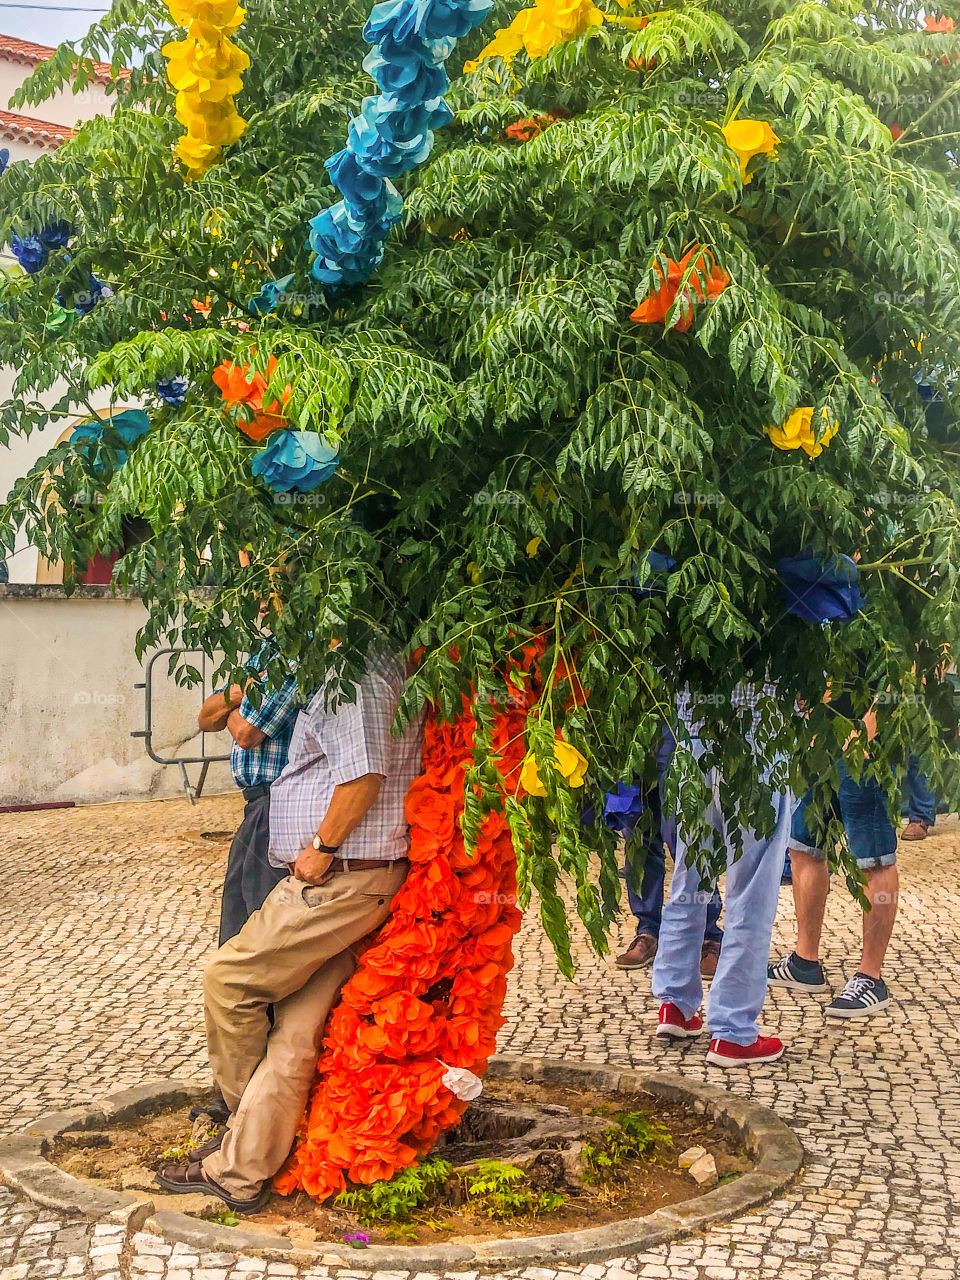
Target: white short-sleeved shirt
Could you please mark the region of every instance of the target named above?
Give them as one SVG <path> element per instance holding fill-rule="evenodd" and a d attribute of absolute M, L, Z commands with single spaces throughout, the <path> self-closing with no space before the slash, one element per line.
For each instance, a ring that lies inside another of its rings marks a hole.
<path fill-rule="evenodd" d="M 312 842 L 329 807 L 335 787 L 370 774 L 380 774 L 384 782 L 375 803 L 340 848 L 340 857 L 352 860 L 402 859 L 409 853 L 409 835 L 404 813 L 404 797 L 421 768 L 422 720 L 410 726 L 401 737 L 393 736 L 391 727 L 405 681 L 402 663 L 393 656 L 372 653 L 353 702 L 343 702 L 333 711 L 325 709 L 326 686 L 322 686 L 299 715 L 291 741 L 287 765 L 270 789 L 270 863 L 277 867 L 291 863 Z"/>

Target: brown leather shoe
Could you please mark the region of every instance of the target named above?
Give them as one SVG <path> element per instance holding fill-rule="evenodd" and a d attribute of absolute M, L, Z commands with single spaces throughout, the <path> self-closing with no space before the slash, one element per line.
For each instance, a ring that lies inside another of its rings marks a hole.
<path fill-rule="evenodd" d="M 630 947 L 623 954 L 616 958 L 616 966 L 621 969 L 628 970 L 648 968 L 653 963 L 658 947 L 657 939 L 647 933 L 638 933 Z"/>
<path fill-rule="evenodd" d="M 702 946 L 700 962 L 700 975 L 705 978 L 711 978 L 716 974 L 721 949 L 720 944 L 712 941 L 705 941 Z"/>
<path fill-rule="evenodd" d="M 917 841 L 926 839 L 929 834 L 929 825 L 925 822 L 921 820 L 910 820 L 901 832 L 901 839 L 908 841 Z"/>

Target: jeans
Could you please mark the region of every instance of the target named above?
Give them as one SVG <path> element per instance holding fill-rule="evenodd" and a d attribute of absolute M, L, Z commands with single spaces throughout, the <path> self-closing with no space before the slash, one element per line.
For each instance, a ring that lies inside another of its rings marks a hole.
<path fill-rule="evenodd" d="M 758 1019 L 767 991 L 767 967 L 794 802 L 788 792 L 773 795 L 777 823 L 771 838 L 761 837 L 751 830 L 742 829 L 743 852 L 737 861 L 728 860 L 726 872 L 726 923 L 723 946 L 707 1004 L 706 1019 L 711 1038 L 721 1038 L 743 1046 L 754 1043 L 758 1036 Z M 701 889 L 701 873 L 689 864 L 687 843 L 678 835 L 670 898 L 663 910 L 659 946 L 653 968 L 652 988 L 655 998 L 675 1004 L 686 1018 L 696 1013 L 704 996 L 699 964 L 710 894 Z M 730 843 L 718 801 L 719 778 L 712 776 L 712 795 L 705 817 L 730 847 Z M 702 755 L 698 742 L 693 749 Z"/>
<path fill-rule="evenodd" d="M 659 784 L 644 796 L 644 801 L 654 817 L 655 830 L 647 835 L 642 848 L 635 850 L 632 861 L 629 854 L 625 857 L 625 868 L 628 904 L 637 921 L 637 933 L 659 938 L 664 900 L 666 864 L 665 845 L 672 851 L 676 849 L 676 818 L 663 815 Z M 715 888 L 707 909 L 704 941 L 722 944 L 723 932 L 717 924 L 723 905 L 719 890 Z M 659 779 L 661 783 L 671 760 L 675 746 L 673 736 L 665 726 L 662 743 L 656 755 Z M 634 886 L 635 873 L 639 878 L 639 892 Z"/>
<path fill-rule="evenodd" d="M 937 805 L 936 795 L 929 787 L 924 776 L 920 771 L 918 757 L 911 755 L 909 759 L 906 783 L 906 810 L 909 821 L 920 821 L 931 827 L 935 825 Z"/>
<path fill-rule="evenodd" d="M 242 820 L 230 848 L 223 891 L 218 945 L 222 945 L 238 934 L 251 914 L 259 909 L 275 886 L 289 876 L 289 868 L 274 868 L 268 861 L 269 839 L 269 786 L 244 788 L 245 807 Z"/>
<path fill-rule="evenodd" d="M 839 779 L 834 801 L 846 833 L 851 853 L 861 870 L 870 870 L 895 864 L 898 836 L 890 818 L 885 794 L 875 778 L 862 777 L 860 782 L 855 781 L 841 760 L 839 767 Z M 798 806 L 791 825 L 790 847 L 820 858 L 827 857 L 819 833 L 811 831 L 807 821 L 807 813 L 812 797 L 809 791 Z"/>

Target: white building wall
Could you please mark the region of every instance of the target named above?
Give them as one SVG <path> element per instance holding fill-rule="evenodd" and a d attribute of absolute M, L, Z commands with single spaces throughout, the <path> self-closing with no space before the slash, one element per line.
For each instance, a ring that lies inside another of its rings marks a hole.
<path fill-rule="evenodd" d="M 0 587 L 0 805 L 64 800 L 98 802 L 182 795 L 179 768 L 151 763 L 142 740 L 129 737 L 132 731 L 144 728 L 144 692 L 133 687 L 143 679 L 143 669 L 135 656 L 134 639 L 147 615 L 138 600 L 111 598 L 109 588 L 85 588 L 69 599 L 59 587 Z M 178 688 L 166 674 L 166 657 L 156 663 L 153 707 L 154 749 L 159 756 L 228 754 L 229 734 L 207 735 L 205 753 L 195 720 L 206 690 Z M 234 786 L 228 765 L 220 762 L 210 767 L 204 792 L 230 791 Z M 196 783 L 199 765 L 187 766 L 191 782 Z"/>

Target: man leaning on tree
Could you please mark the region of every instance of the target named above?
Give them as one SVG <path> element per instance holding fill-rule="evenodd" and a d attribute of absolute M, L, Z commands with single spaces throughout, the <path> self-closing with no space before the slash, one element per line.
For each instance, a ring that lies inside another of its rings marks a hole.
<path fill-rule="evenodd" d="M 208 1050 L 213 1074 L 231 1113 L 226 1129 L 193 1152 L 189 1162 L 164 1165 L 157 1178 L 165 1189 L 180 1193 L 203 1191 L 217 1196 L 237 1212 L 256 1212 L 266 1200 L 271 1179 L 288 1155 L 305 1108 L 318 1057 L 326 1018 L 343 984 L 355 970 L 355 945 L 383 924 L 408 871 L 409 834 L 404 813 L 404 796 L 421 768 L 422 723 L 413 724 L 401 737 L 390 733 L 405 678 L 400 660 L 371 652 L 353 701 L 328 704 L 329 683 L 323 685 L 297 719 L 286 768 L 273 786 L 270 813 L 270 860 L 288 873 L 244 927 L 204 964 L 204 998 Z"/>

